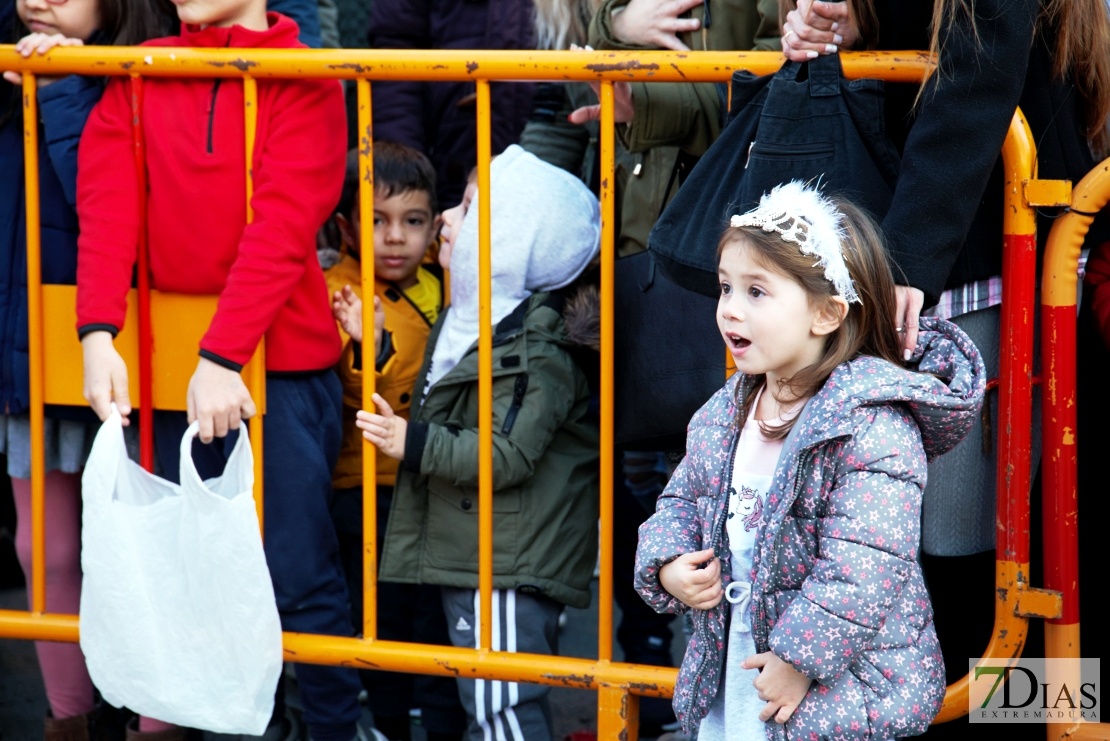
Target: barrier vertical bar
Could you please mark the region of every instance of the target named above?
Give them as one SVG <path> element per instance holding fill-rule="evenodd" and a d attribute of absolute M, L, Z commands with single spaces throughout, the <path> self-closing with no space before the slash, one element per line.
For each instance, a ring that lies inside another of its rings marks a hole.
<path fill-rule="evenodd" d="M 1020 590 L 1029 585 L 1029 507 L 1032 388 L 1033 313 L 1036 263 L 1035 212 L 1024 199 L 1024 184 L 1033 177 L 1036 151 L 1029 126 L 1020 110 L 1015 113 L 1002 150 L 1005 173 L 1003 239 L 1003 301 L 1001 319 L 1001 343 L 999 396 L 998 451 L 996 486 L 997 518 L 995 621 L 991 638 L 983 658 L 1019 658 L 1028 632 L 1028 618 L 1015 614 L 1015 601 Z M 943 706 L 934 723 L 944 723 L 968 714 L 971 679 L 966 675 L 948 687 Z"/>
<path fill-rule="evenodd" d="M 480 626 L 480 650 L 490 650 L 492 633 L 493 534 L 492 401 L 492 339 L 491 274 L 490 175 L 491 141 L 490 94 L 489 80 L 480 79 L 476 81 L 477 103 L 477 161 L 479 221 L 479 412 L 479 574 L 480 608 L 478 618 Z"/>
<path fill-rule="evenodd" d="M 148 471 L 153 471 L 154 456 L 153 445 L 153 387 L 152 354 L 153 349 L 150 290 L 149 237 L 147 221 L 147 203 L 148 195 L 144 137 L 142 128 L 143 78 L 134 73 L 129 79 L 132 116 L 132 136 L 133 162 L 135 170 L 138 214 L 137 277 L 138 331 L 139 353 L 138 362 L 140 463 Z"/>
<path fill-rule="evenodd" d="M 254 493 L 257 515 L 265 536 L 263 499 L 264 487 L 263 446 L 264 438 L 263 421 L 266 387 L 265 360 L 265 341 L 263 337 L 259 342 L 250 364 L 250 371 L 247 384 L 257 411 L 257 423 L 251 426 L 250 433 L 254 462 Z M 257 126 L 257 79 L 246 75 L 243 79 L 245 142 L 246 195 L 246 224 L 252 223 L 254 216 L 252 204 L 254 155 Z"/>
<path fill-rule="evenodd" d="M 1110 198 L 1110 160 L 1105 160 L 1074 187 L 1071 208 L 1054 223 L 1049 235 L 1044 256 L 1041 288 L 1042 346 L 1042 371 L 1044 376 L 1043 455 L 1044 576 L 1046 588 L 1062 591 L 1063 607 L 1060 618 L 1045 620 L 1046 657 L 1078 658 L 1082 657 L 1079 612 L 1080 587 L 1079 578 L 1078 525 L 1077 442 L 1077 404 L 1076 329 L 1078 264 L 1084 240 L 1096 213 L 1103 209 Z M 1082 723 L 1049 725 L 1048 739 L 1104 739 L 1110 736 L 1110 724 Z"/>
<path fill-rule="evenodd" d="M 600 251 L 601 271 L 601 299 L 600 408 L 600 514 L 598 621 L 598 659 L 605 661 L 612 660 L 613 625 L 613 536 L 614 422 L 614 310 L 615 230 L 614 164 L 615 160 L 613 97 L 613 82 L 602 80 L 599 91 L 601 108 L 600 129 L 601 159 L 601 210 L 602 230 Z"/>
<path fill-rule="evenodd" d="M 640 698 L 619 687 L 598 687 L 598 739 L 618 739 L 622 741 L 637 741 L 639 730 L 639 712 Z"/>
<path fill-rule="evenodd" d="M 372 113 L 371 88 L 368 79 L 357 78 L 359 178 L 361 294 L 364 298 L 362 322 L 365 340 L 365 328 L 373 326 L 375 285 L 373 252 L 375 227 L 373 218 L 374 192 Z M 363 437 L 362 444 L 363 503 L 362 510 L 363 544 L 363 638 L 376 639 L 377 573 L 377 545 L 376 448 Z M 376 389 L 375 356 L 373 343 L 363 342 L 361 346 L 363 375 L 362 402 L 363 409 L 374 409 L 372 397 Z"/>
<path fill-rule="evenodd" d="M 32 558 L 31 611 L 40 614 L 45 612 L 45 456 L 43 395 L 44 389 L 43 307 L 41 273 L 41 236 L 38 139 L 37 80 L 33 74 L 24 71 L 22 78 L 24 141 L 24 173 L 26 205 L 27 294 L 28 298 L 30 398 L 29 410 L 31 443 L 30 447 L 32 527 Z"/>
<path fill-rule="evenodd" d="M 1023 115 L 1019 110 L 1003 148 L 1006 173 L 1003 248 L 1004 259 L 1002 285 L 1005 310 L 1001 314 L 1001 346 L 1008 350 L 1000 355 L 998 444 L 999 460 L 996 481 L 998 495 L 997 552 L 999 560 L 1027 564 L 1029 560 L 1029 505 L 1034 321 L 1030 308 L 1035 305 L 1036 237 L 1035 213 L 1024 200 L 1024 183 L 1033 177 L 1035 165 L 1035 145 Z M 1023 140 L 1021 146 L 1014 140 Z"/>

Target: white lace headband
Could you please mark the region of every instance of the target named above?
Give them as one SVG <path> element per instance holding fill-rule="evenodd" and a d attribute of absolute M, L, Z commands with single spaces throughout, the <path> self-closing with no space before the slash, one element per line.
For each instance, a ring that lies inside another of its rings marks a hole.
<path fill-rule="evenodd" d="M 832 283 L 838 295 L 850 303 L 863 303 L 855 289 L 840 246 L 844 231 L 842 226 L 843 216 L 833 204 L 817 190 L 797 180 L 778 185 L 762 197 L 757 208 L 746 213 L 732 216 L 730 223 L 732 227 L 758 227 L 767 232 L 775 232 L 786 242 L 796 244 L 802 253 L 818 258 L 815 265 L 823 268 L 825 277 Z"/>

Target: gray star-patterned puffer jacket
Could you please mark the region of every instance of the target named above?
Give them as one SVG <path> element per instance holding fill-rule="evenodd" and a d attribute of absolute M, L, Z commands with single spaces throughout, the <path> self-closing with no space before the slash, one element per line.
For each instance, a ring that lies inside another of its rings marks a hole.
<path fill-rule="evenodd" d="M 753 638 L 758 652 L 771 651 L 816 681 L 786 725 L 767 723 L 768 739 L 891 738 L 923 733 L 940 708 L 945 691 L 945 674 L 930 601 L 919 564 L 920 519 L 927 460 L 946 452 L 966 435 L 981 407 L 986 378 L 983 362 L 970 339 L 956 326 L 941 319 L 924 319 L 912 363 L 917 373 L 867 355 L 839 365 L 800 414 L 780 453 L 754 554 L 751 601 Z M 752 379 L 738 373 L 695 414 L 688 428 L 686 455 L 658 502 L 656 512 L 639 529 L 636 582 L 639 593 L 656 611 L 680 613 L 690 609 L 661 588 L 658 569 L 680 555 L 712 546 L 721 559 L 723 579 L 730 581 L 730 551 L 725 528 L 731 460 L 738 435 L 737 402 L 752 387 Z M 729 605 L 724 600 L 710 611 L 693 610 L 693 631 L 677 680 L 673 707 L 685 730 L 691 733 L 707 714 L 722 678 Z"/>

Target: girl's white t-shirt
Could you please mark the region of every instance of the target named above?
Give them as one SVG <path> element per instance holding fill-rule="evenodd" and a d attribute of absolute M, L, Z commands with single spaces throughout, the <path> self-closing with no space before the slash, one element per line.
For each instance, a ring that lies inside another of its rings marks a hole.
<path fill-rule="evenodd" d="M 731 556 L 731 581 L 726 590 L 726 598 L 732 607 L 727 643 L 725 664 L 720 687 L 708 714 L 701 724 L 698 735 L 699 741 L 724 741 L 733 739 L 764 738 L 766 725 L 757 717 L 766 703 L 760 700 L 752 683 L 759 673 L 757 669 L 747 670 L 740 668 L 741 661 L 756 653 L 750 625 L 750 594 L 755 542 L 763 524 L 766 497 L 784 441 L 766 439 L 752 413 L 740 433 L 733 460 L 726 528 Z M 768 421 L 773 427 L 783 423 L 782 418 Z M 758 397 L 752 408 L 758 408 Z"/>

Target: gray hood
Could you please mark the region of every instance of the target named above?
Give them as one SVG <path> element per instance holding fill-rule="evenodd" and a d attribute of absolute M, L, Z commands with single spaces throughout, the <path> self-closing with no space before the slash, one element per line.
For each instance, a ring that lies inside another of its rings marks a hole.
<path fill-rule="evenodd" d="M 543 161 L 514 144 L 492 161 L 490 177 L 492 196 L 490 201 L 492 294 L 491 309 L 494 327 L 532 294 L 560 289 L 578 277 L 600 250 L 600 214 L 598 200 L 582 182 L 564 170 Z M 433 385 L 457 364 L 479 337 L 479 242 L 478 237 L 479 203 L 484 194 L 478 193 L 467 211 L 451 256 L 450 285 L 451 302 L 433 356 L 428 382 Z"/>

